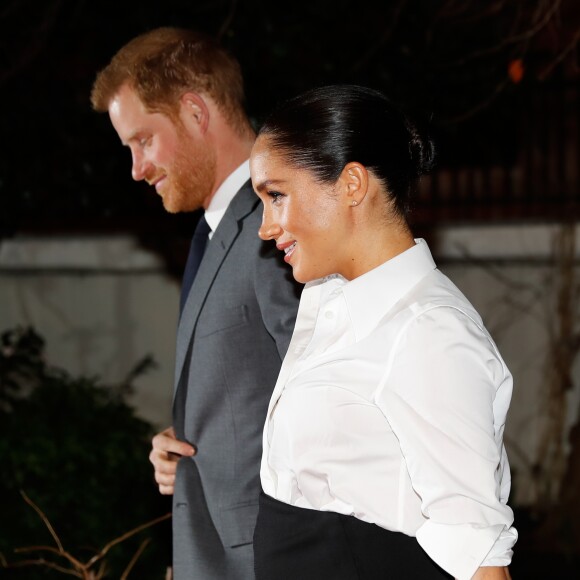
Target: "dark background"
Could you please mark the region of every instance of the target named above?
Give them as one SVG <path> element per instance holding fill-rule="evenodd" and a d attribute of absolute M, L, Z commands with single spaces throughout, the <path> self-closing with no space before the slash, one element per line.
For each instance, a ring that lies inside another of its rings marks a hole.
<path fill-rule="evenodd" d="M 296 0 L 290 3 L 257 0 L 4 0 L 0 6 L 0 240 L 20 235 L 59 235 L 133 233 L 143 244 L 165 256 L 168 271 L 178 278 L 181 273 L 195 215 L 170 216 L 164 212 L 159 196 L 130 177 L 130 153 L 122 148 L 107 116 L 91 111 L 89 100 L 91 85 L 98 70 L 107 64 L 114 53 L 135 35 L 164 24 L 198 28 L 218 37 L 238 57 L 246 79 L 247 109 L 257 127 L 264 116 L 280 100 L 319 84 L 353 82 L 378 88 L 419 117 L 434 135 L 438 148 L 438 167 L 429 193 L 417 200 L 417 227 L 428 227 L 433 221 L 509 221 L 513 223 L 547 220 L 560 222 L 578 219 L 577 143 L 580 137 L 578 43 L 580 38 L 580 3 L 577 0 Z M 557 539 L 569 532 L 544 526 L 543 538 L 533 510 L 518 513 L 519 555 L 514 562 L 513 578 L 574 577 L 570 570 L 577 570 L 579 546 L 562 551 Z M 500 167 L 507 177 L 517 167 L 524 167 L 525 194 L 515 201 L 506 178 L 505 188 L 487 187 L 481 196 L 443 194 L 435 187 L 437 174 L 458 175 L 460 171 L 483 172 Z M 563 166 L 563 152 L 569 142 L 575 143 L 576 173 Z"/>
<path fill-rule="evenodd" d="M 525 134 L 522 126 L 534 121 L 522 115 L 534 95 L 548 87 L 578 86 L 577 50 L 580 13 L 575 0 L 450 1 L 296 0 L 291 3 L 250 0 L 135 0 L 90 2 L 78 0 L 4 0 L 0 13 L 0 134 L 3 142 L 0 158 L 0 239 L 21 232 L 94 232 L 131 231 L 149 240 L 190 233 L 191 217 L 165 215 L 158 197 L 145 192 L 146 186 L 131 183 L 129 152 L 122 149 L 106 115 L 93 113 L 88 98 L 95 74 L 125 42 L 141 32 L 162 25 L 196 27 L 219 37 L 241 62 L 246 81 L 248 111 L 256 125 L 277 101 L 318 84 L 352 82 L 377 87 L 427 123 L 438 144 L 439 167 L 513 165 Z M 523 77 L 517 76 L 521 60 Z"/>

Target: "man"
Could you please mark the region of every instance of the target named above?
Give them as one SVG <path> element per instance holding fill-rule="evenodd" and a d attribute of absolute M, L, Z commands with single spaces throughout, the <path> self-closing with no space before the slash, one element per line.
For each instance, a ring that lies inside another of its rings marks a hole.
<path fill-rule="evenodd" d="M 133 178 L 153 184 L 169 213 L 202 209 L 211 233 L 205 253 L 189 290 L 195 268 L 193 243 L 184 278 L 181 314 L 178 329 L 172 427 L 155 436 L 150 457 L 161 494 L 173 494 L 173 571 L 175 579 L 253 579 L 252 535 L 257 513 L 261 435 L 268 403 L 294 324 L 299 295 L 286 265 L 278 259 L 275 246 L 264 246 L 257 236 L 263 210 L 249 183 L 248 159 L 255 136 L 243 108 L 243 83 L 238 63 L 210 38 L 188 30 L 161 28 L 139 36 L 122 48 L 95 80 L 91 97 L 94 109 L 107 113 L 123 144 L 131 149 Z M 207 242 L 206 232 L 197 236 Z"/>

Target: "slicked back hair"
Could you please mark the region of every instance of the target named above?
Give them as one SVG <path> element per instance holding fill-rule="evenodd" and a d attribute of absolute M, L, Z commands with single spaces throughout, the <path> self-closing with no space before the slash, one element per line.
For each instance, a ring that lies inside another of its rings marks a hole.
<path fill-rule="evenodd" d="M 313 89 L 284 102 L 266 120 L 257 135 L 266 137 L 281 155 L 297 168 L 310 170 L 317 179 L 324 183 L 334 183 L 348 162 L 359 162 L 372 172 L 382 183 L 399 216 L 406 219 L 408 215 L 412 196 L 419 177 L 430 170 L 434 157 L 434 147 L 430 138 L 421 134 L 416 125 L 383 94 L 370 88 L 354 85 L 332 85 Z"/>

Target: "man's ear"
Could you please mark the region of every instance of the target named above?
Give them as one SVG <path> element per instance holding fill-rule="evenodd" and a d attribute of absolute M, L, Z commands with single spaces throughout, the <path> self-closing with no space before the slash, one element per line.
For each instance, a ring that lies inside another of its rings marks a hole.
<path fill-rule="evenodd" d="M 345 195 L 346 203 L 354 207 L 360 205 L 364 200 L 368 190 L 369 182 L 369 176 L 366 167 L 360 163 L 356 162 L 349 162 L 343 169 L 339 178 L 343 186 L 343 190 Z"/>
<path fill-rule="evenodd" d="M 209 124 L 209 110 L 203 97 L 196 93 L 188 92 L 182 95 L 180 99 L 181 109 L 181 114 L 185 117 L 185 121 L 192 123 L 197 126 L 199 131 L 203 134 L 206 134 Z"/>

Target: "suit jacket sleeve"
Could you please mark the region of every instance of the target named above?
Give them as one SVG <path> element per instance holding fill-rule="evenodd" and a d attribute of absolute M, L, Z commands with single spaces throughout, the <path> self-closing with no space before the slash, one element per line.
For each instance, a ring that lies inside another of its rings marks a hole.
<path fill-rule="evenodd" d="M 294 328 L 299 299 L 303 287 L 293 279 L 292 268 L 283 261 L 283 253 L 277 250 L 273 242 L 261 242 L 259 259 L 255 261 L 254 284 L 258 301 L 265 327 L 275 341 L 282 361 L 289 345 Z M 259 222 L 256 228 L 256 237 L 259 226 Z M 260 216 L 262 212 L 257 212 Z"/>

